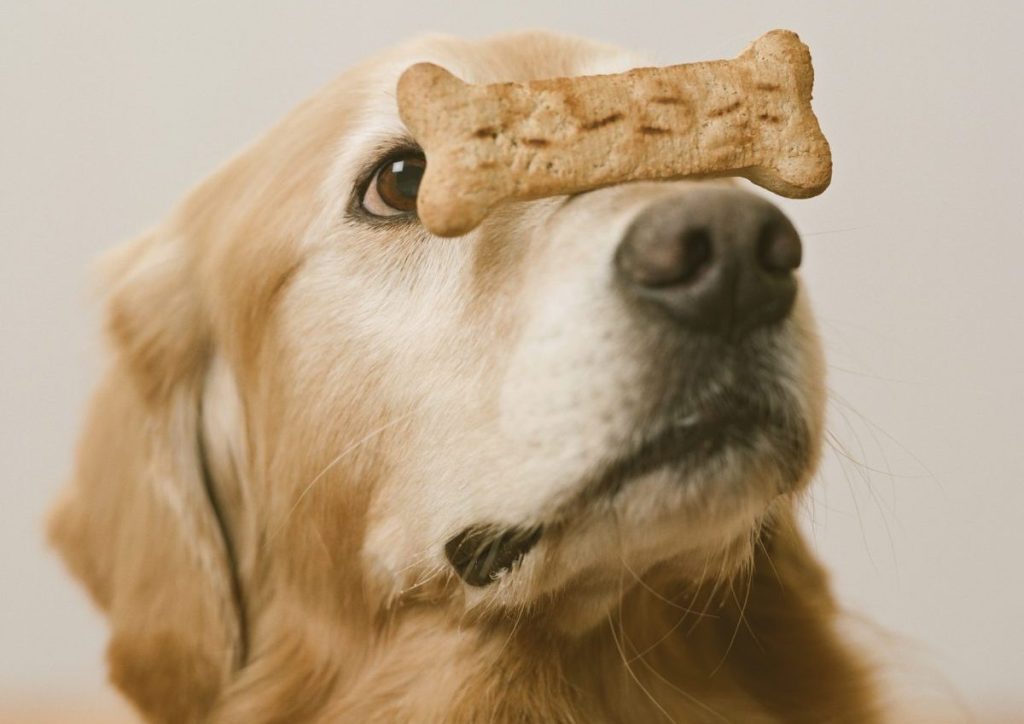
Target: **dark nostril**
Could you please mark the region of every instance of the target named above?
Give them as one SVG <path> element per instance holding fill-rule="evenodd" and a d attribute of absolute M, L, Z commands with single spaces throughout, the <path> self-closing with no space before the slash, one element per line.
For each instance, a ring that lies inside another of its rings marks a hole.
<path fill-rule="evenodd" d="M 632 244 L 621 246 L 618 253 L 618 265 L 633 282 L 644 287 L 655 288 L 689 283 L 696 279 L 712 259 L 712 242 L 710 230 L 699 227 L 685 230 L 670 243 L 656 235 L 637 235 Z"/>
<path fill-rule="evenodd" d="M 757 244 L 756 252 L 759 264 L 767 271 L 777 273 L 790 273 L 800 266 L 802 258 L 802 246 L 797 233 L 789 223 L 783 224 L 774 221 L 768 223 L 762 228 Z"/>
<path fill-rule="evenodd" d="M 677 283 L 687 283 L 695 279 L 711 260 L 712 254 L 712 244 L 710 232 L 705 228 L 698 228 L 682 233 L 680 243 L 682 257 L 679 269 Z"/>

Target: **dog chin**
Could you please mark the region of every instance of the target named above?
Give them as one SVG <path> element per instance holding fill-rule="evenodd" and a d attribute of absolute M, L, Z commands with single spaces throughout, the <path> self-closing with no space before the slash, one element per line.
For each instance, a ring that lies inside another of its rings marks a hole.
<path fill-rule="evenodd" d="M 492 616 L 495 611 L 537 611 L 553 629 L 576 636 L 600 624 L 634 586 L 645 585 L 652 572 L 667 573 L 676 581 L 713 585 L 715 580 L 733 576 L 749 561 L 762 524 L 770 517 L 774 506 L 797 490 L 771 462 L 752 451 L 727 449 L 697 469 L 660 468 L 633 480 L 615 495 L 594 502 L 570 516 L 546 525 L 542 535 L 536 532 L 529 551 L 500 572 L 487 585 L 465 586 L 466 610 Z"/>

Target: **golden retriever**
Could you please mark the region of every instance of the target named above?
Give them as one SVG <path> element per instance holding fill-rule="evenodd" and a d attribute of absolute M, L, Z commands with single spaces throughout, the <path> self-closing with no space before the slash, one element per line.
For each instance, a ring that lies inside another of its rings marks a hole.
<path fill-rule="evenodd" d="M 788 220 L 768 200 L 723 182 L 630 183 L 582 194 L 507 205 L 462 239 L 433 238 L 415 220 L 415 188 L 425 160 L 397 118 L 395 80 L 413 62 L 432 60 L 472 83 L 622 71 L 641 62 L 618 48 L 532 31 L 474 42 L 435 37 L 421 39 L 349 70 L 194 190 L 164 223 L 112 255 L 107 266 L 107 327 L 113 359 L 90 407 L 74 476 L 51 519 L 50 537 L 111 622 L 110 679 L 149 720 L 170 722 L 871 722 L 878 714 L 871 668 L 840 635 L 829 583 L 797 528 L 795 506 L 816 466 L 823 427 L 823 363 L 808 303 L 798 284 L 800 241 Z"/>

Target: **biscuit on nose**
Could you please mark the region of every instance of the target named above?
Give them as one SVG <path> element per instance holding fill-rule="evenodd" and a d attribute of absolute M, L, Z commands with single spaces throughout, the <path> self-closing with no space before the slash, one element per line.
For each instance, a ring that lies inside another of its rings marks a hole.
<path fill-rule="evenodd" d="M 809 50 L 792 31 L 774 30 L 760 37 L 735 59 L 631 70 L 623 73 L 480 85 L 466 83 L 439 66 L 424 62 L 409 67 L 399 79 L 397 94 L 400 117 L 427 156 L 428 164 L 418 192 L 417 211 L 424 226 L 440 236 L 459 236 L 475 228 L 493 207 L 503 202 L 569 194 L 630 181 L 677 179 L 687 177 L 742 176 L 779 195 L 801 199 L 822 193 L 831 180 L 831 153 L 811 107 L 813 72 Z"/>

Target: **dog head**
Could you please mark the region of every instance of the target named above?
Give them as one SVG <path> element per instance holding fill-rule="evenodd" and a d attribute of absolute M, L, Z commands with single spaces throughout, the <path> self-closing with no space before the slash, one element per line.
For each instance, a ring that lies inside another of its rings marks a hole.
<path fill-rule="evenodd" d="M 709 570 L 727 575 L 747 560 L 762 524 L 788 508 L 813 471 L 822 427 L 823 374 L 811 315 L 797 278 L 801 242 L 789 221 L 768 201 L 724 182 L 635 183 L 501 207 L 471 234 L 453 240 L 434 237 L 417 222 L 414 195 L 425 160 L 399 121 L 392 90 L 400 73 L 413 62 L 436 61 L 472 83 L 621 71 L 639 60 L 607 46 L 538 33 L 477 42 L 431 38 L 377 58 L 345 74 L 194 191 L 164 224 L 111 259 L 108 325 L 114 354 L 81 443 L 77 475 L 52 519 L 52 537 L 114 622 L 111 662 L 114 678 L 145 710 L 183 718 L 208 710 L 238 667 L 269 644 L 271 610 L 350 624 L 353 630 L 412 601 L 482 618 L 513 608 L 543 611 L 544 625 L 572 634 L 590 629 L 622 597 L 624 569 L 638 576 L 657 568 L 694 581 Z"/>

